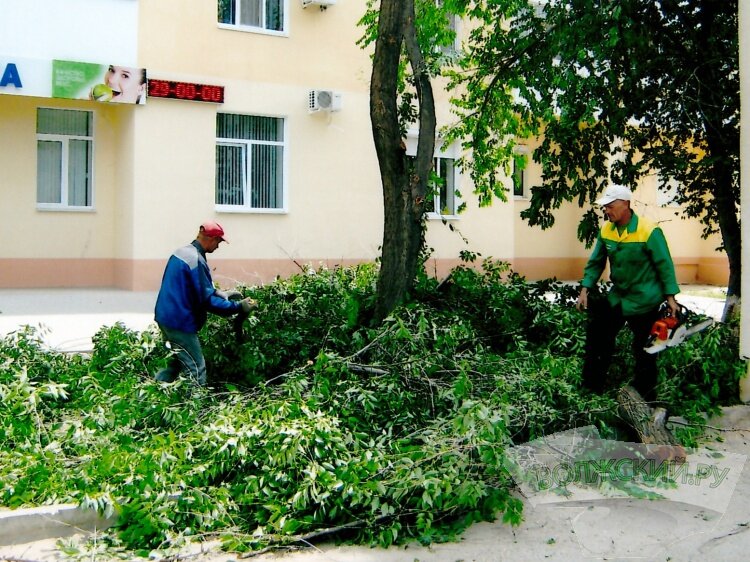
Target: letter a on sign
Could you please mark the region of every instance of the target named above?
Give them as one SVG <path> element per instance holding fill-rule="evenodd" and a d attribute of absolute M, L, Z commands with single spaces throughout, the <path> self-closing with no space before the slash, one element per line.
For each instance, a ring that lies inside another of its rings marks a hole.
<path fill-rule="evenodd" d="M 21 79 L 16 66 L 14 63 L 8 63 L 5 68 L 4 72 L 0 78 L 0 87 L 4 87 L 10 85 L 14 85 L 17 89 L 22 87 Z"/>

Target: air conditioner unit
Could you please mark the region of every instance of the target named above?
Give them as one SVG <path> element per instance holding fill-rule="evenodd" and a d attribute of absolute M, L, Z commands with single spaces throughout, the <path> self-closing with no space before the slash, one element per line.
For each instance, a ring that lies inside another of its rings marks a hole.
<path fill-rule="evenodd" d="M 329 90 L 310 90 L 308 97 L 308 109 L 310 113 L 321 111 L 339 111 L 341 108 L 342 102 L 340 93 Z"/>
<path fill-rule="evenodd" d="M 311 5 L 316 5 L 323 9 L 327 8 L 329 6 L 336 4 L 336 0 L 302 0 L 302 7 L 305 8 Z"/>

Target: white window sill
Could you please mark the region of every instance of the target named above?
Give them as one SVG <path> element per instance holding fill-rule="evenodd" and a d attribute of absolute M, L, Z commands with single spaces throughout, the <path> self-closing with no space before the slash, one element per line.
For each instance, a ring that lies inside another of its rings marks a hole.
<path fill-rule="evenodd" d="M 285 208 L 276 209 L 262 208 L 256 208 L 221 205 L 216 205 L 215 208 L 216 212 L 223 213 L 232 214 L 288 214 L 288 210 Z"/>
<path fill-rule="evenodd" d="M 266 35 L 282 37 L 289 37 L 288 31 L 281 31 L 271 30 L 259 27 L 240 25 L 218 23 L 218 28 L 233 31 Z"/>
<path fill-rule="evenodd" d="M 437 213 L 432 212 L 424 214 L 427 220 L 459 220 L 459 215 L 452 214 L 450 215 L 444 215 Z"/>
<path fill-rule="evenodd" d="M 81 212 L 88 213 L 96 211 L 95 207 L 80 207 L 70 206 L 51 204 L 37 204 L 36 208 L 38 211 L 51 212 Z"/>

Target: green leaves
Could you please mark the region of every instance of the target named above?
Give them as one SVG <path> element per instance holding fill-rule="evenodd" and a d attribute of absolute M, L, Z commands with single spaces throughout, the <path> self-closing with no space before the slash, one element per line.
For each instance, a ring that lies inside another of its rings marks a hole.
<path fill-rule="evenodd" d="M 542 183 L 531 187 L 529 207 L 521 215 L 532 226 L 553 227 L 555 212 L 564 202 L 574 202 L 583 208 L 595 201 L 604 184 L 611 182 L 635 185 L 639 179 L 658 172 L 661 189 L 677 183 L 684 216 L 701 218 L 705 236 L 717 231 L 719 224 L 731 265 L 730 294 L 739 294 L 739 220 L 739 95 L 737 1 L 645 2 L 638 0 L 603 2 L 568 0 L 541 2 L 544 11 L 536 10 L 526 0 L 464 2 L 471 30 L 456 71 L 449 72 L 453 106 L 458 118 L 447 138 L 461 142 L 472 158 L 462 161 L 472 180 L 481 205 L 488 205 L 496 197 L 503 201 L 510 182 L 500 173 L 514 157 L 514 145 L 528 140 L 537 144 L 532 157 L 542 168 Z M 578 231 L 579 238 L 590 244 L 598 219 L 587 210 Z"/>
<path fill-rule="evenodd" d="M 416 539 L 425 544 L 452 539 L 474 522 L 500 517 L 510 525 L 521 522 L 523 504 L 511 495 L 514 486 L 505 469 L 506 448 L 552 432 L 591 423 L 604 428 L 615 405 L 611 398 L 581 396 L 579 385 L 584 317 L 573 308 L 575 288 L 552 280 L 530 284 L 503 263 L 486 258 L 479 268 L 458 267 L 442 284 L 424 277 L 412 299 L 377 327 L 352 322 L 350 302 L 358 302 L 358 316 L 367 318 L 375 288 L 373 267 L 310 272 L 263 287 L 243 289 L 262 304 L 247 341 L 236 350 L 218 335 L 230 324 L 224 319 L 214 319 L 204 335 L 205 348 L 214 360 L 208 376 L 215 387 L 198 393 L 185 380 L 163 385 L 150 378 L 168 358 L 155 333 L 137 334 L 119 325 L 99 331 L 92 357 L 60 355 L 43 348 L 30 328 L 0 340 L 0 438 L 0 502 L 9 508 L 72 501 L 107 514 L 118 514 L 118 525 L 103 538 L 108 544 L 145 553 L 152 549 L 168 551 L 186 542 L 223 535 L 227 549 L 243 550 L 308 541 L 330 529 L 346 530 L 348 540 L 385 545 Z M 661 354 L 663 371 L 660 395 L 690 419 L 733 398 L 742 369 L 735 334 L 722 325 Z M 235 382 L 224 385 L 222 366 L 229 365 Z M 478 266 L 479 255 L 467 251 L 463 257 Z"/>
<path fill-rule="evenodd" d="M 660 353 L 662 361 L 660 365 L 659 394 L 674 414 L 683 416 L 695 426 L 678 430 L 678 434 L 685 444 L 694 446 L 705 424 L 705 416 L 719 414 L 719 404 L 731 404 L 739 402 L 739 381 L 746 374 L 743 362 L 737 360 L 738 348 L 738 328 L 736 320 L 729 324 L 718 324 L 693 336 L 677 347 L 670 348 Z"/>

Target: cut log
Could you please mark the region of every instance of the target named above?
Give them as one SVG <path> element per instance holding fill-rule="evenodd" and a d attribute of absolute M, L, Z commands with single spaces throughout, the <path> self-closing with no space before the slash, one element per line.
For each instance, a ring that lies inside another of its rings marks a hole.
<path fill-rule="evenodd" d="M 637 433 L 642 443 L 646 444 L 667 445 L 678 445 L 677 440 L 666 426 L 666 413 L 663 408 L 654 409 L 649 406 L 638 392 L 632 386 L 625 386 L 619 390 L 617 397 L 620 413 L 625 420 Z"/>

